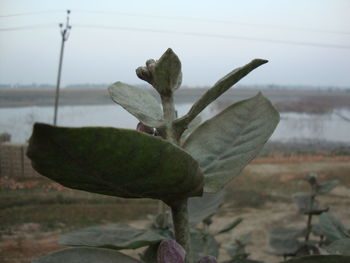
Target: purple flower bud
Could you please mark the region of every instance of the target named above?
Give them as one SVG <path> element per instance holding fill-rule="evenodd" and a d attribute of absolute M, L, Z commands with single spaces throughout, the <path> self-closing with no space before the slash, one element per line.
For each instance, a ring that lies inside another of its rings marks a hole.
<path fill-rule="evenodd" d="M 154 132 L 154 128 L 148 126 L 143 124 L 144 123 L 139 122 L 137 125 L 137 131 L 143 132 L 151 135 L 154 135 L 155 131 Z"/>
<path fill-rule="evenodd" d="M 178 244 L 175 240 L 171 239 L 164 239 L 160 244 L 158 248 L 157 257 L 157 262 L 160 263 L 184 263 L 185 261 L 186 252 L 185 251 L 182 247 L 182 246 Z"/>
<path fill-rule="evenodd" d="M 198 262 L 199 263 L 217 263 L 217 261 L 215 257 L 211 256 L 204 256 L 206 257 L 202 257 Z"/>

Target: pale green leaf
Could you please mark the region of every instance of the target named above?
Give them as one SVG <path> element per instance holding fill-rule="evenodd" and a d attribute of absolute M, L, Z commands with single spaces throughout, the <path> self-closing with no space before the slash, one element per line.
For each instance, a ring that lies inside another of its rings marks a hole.
<path fill-rule="evenodd" d="M 195 262 L 199 261 L 202 257 L 207 256 L 212 256 L 217 258 L 219 253 L 219 245 L 213 236 L 209 234 L 205 234 L 199 230 L 191 229 L 191 245 L 193 257 Z"/>
<path fill-rule="evenodd" d="M 78 246 L 101 247 L 115 249 L 135 249 L 141 247 L 148 246 L 153 244 L 158 243 L 165 238 L 165 237 L 152 230 L 137 229 L 127 225 L 118 225 L 114 226 L 103 226 L 91 227 L 78 230 L 68 233 L 64 234 L 58 242 L 63 245 L 74 246 Z"/>
<path fill-rule="evenodd" d="M 113 101 L 120 105 L 139 120 L 146 125 L 152 127 L 157 128 L 163 125 L 163 113 L 161 107 L 159 103 L 147 90 L 129 85 L 121 82 L 117 82 L 108 87 L 108 90 Z"/>
<path fill-rule="evenodd" d="M 203 196 L 199 197 L 195 197 L 189 198 L 188 202 L 188 206 L 189 220 L 191 224 L 197 224 L 216 213 L 219 208 L 224 202 L 224 191 L 221 191 L 217 193 L 204 193 Z"/>
<path fill-rule="evenodd" d="M 155 64 L 153 74 L 153 84 L 156 89 L 159 93 L 163 95 L 167 95 L 171 93 L 180 87 L 182 80 L 181 63 L 179 59 L 170 47 L 160 58 Z"/>
<path fill-rule="evenodd" d="M 219 190 L 232 179 L 239 174 L 244 167 L 253 159 L 257 156 L 261 149 L 273 132 L 279 121 L 279 114 L 271 104 L 269 100 L 260 93 L 254 97 L 237 103 L 232 105 L 216 116 L 200 125 L 188 138 L 185 142 L 183 146 L 198 162 L 204 174 L 205 180 L 205 192 L 215 192 Z"/>
<path fill-rule="evenodd" d="M 215 83 L 213 87 L 209 89 L 202 95 L 200 99 L 195 102 L 187 114 L 180 119 L 176 120 L 175 125 L 179 130 L 184 130 L 191 121 L 203 110 L 212 102 L 215 100 L 235 84 L 241 79 L 251 72 L 251 71 L 264 64 L 269 61 L 262 59 L 254 59 L 249 63 L 232 71 Z"/>
<path fill-rule="evenodd" d="M 339 239 L 349 238 L 350 236 L 348 231 L 342 222 L 341 222 L 329 213 L 324 213 L 319 216 L 319 221 L 318 226 L 320 230 L 327 239 L 328 241 L 333 242 Z"/>
<path fill-rule="evenodd" d="M 328 253 L 333 254 L 337 254 L 346 255 L 350 256 L 350 238 L 346 238 L 344 239 L 340 239 L 333 242 L 328 246 L 325 248 Z"/>
<path fill-rule="evenodd" d="M 180 148 L 164 140 L 132 130 L 96 127 L 76 128 L 53 127 L 49 125 L 36 123 L 29 144 L 27 155 L 31 159 L 33 168 L 41 174 L 52 179 L 65 186 L 70 188 L 119 197 L 134 198 L 148 197 L 168 201 L 181 197 L 201 195 L 202 190 L 203 178 L 197 163 L 191 156 Z"/>
<path fill-rule="evenodd" d="M 81 247 L 77 248 L 70 248 L 57 251 L 45 256 L 38 259 L 32 261 L 32 263 L 93 263 L 141 263 L 141 262 L 131 257 L 114 250 L 101 248 L 94 248 Z"/>

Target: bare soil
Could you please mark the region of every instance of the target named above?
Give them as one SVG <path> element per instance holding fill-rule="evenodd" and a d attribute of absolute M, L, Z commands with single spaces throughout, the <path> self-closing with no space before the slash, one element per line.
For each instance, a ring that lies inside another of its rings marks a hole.
<path fill-rule="evenodd" d="M 282 258 L 267 253 L 273 249 L 268 246 L 268 230 L 278 226 L 302 226 L 306 224 L 306 216 L 299 215 L 292 199 L 292 193 L 308 191 L 308 185 L 303 179 L 309 172 L 315 172 L 319 174 L 320 180 L 326 180 L 336 178 L 342 182 L 331 193 L 319 199 L 321 203 L 330 207 L 330 212 L 342 221 L 346 226 L 350 226 L 350 160 L 348 156 L 323 159 L 318 156 L 305 158 L 272 158 L 258 159 L 244 169 L 241 175 L 230 183 L 227 188 L 226 202 L 214 218 L 210 231 L 217 230 L 237 217 L 243 217 L 244 221 L 231 232 L 217 236 L 218 241 L 223 244 L 228 243 L 243 234 L 252 232 L 253 244 L 247 248 L 251 254 L 249 258 L 273 263 L 282 261 Z M 33 259 L 64 247 L 56 243 L 62 233 L 73 230 L 67 223 L 56 224 L 54 228 L 48 228 L 43 222 L 37 222 L 28 215 L 30 221 L 26 222 L 18 218 L 18 222 L 9 223 L 2 217 L 5 213 L 1 212 L 1 221 L 7 223 L 1 227 L 0 248 L 0 263 L 27 263 Z M 139 208 L 135 202 L 130 204 L 133 208 L 134 213 L 127 211 L 127 218 L 123 217 L 118 222 L 127 222 L 136 227 L 144 228 L 149 223 L 147 218 L 148 210 L 139 209 L 148 205 L 150 214 L 156 210 L 152 203 L 139 203 Z M 220 255 L 220 260 L 228 259 L 223 248 Z M 126 252 L 136 257 L 140 250 Z M 98 206 L 102 204 L 97 203 L 94 210 L 98 213 Z M 102 222 L 91 222 L 98 224 L 112 222 L 108 221 Z M 125 211 L 125 205 L 119 212 Z M 12 213 L 18 213 L 13 208 Z M 78 224 L 72 228 L 79 228 Z M 81 214 L 86 212 L 82 209 Z"/>

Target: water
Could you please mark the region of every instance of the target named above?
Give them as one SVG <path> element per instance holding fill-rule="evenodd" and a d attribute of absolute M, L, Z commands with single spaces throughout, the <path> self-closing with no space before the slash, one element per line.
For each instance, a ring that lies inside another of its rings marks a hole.
<path fill-rule="evenodd" d="M 320 114 L 288 113 L 282 113 L 280 122 L 276 130 L 270 140 L 284 142 L 310 139 L 324 141 L 350 143 L 350 123 L 339 116 L 339 114 L 334 113 L 318 115 Z M 137 119 L 130 114 L 121 107 L 117 105 L 97 105 L 92 106 L 60 106 L 58 114 L 58 125 L 75 127 L 84 126 L 101 126 L 116 127 L 134 129 L 138 123 Z M 29 138 L 32 131 L 32 125 L 36 122 L 52 123 L 53 119 L 53 107 L 34 107 L 6 108 L 0 108 L 0 133 L 7 132 L 12 135 L 11 142 L 23 143 Z M 179 116 L 185 115 L 192 104 L 181 104 L 176 106 Z M 347 109 L 337 110 L 342 116 L 350 117 L 350 110 Z M 208 109 L 203 114 L 203 119 L 206 119 L 215 114 Z"/>

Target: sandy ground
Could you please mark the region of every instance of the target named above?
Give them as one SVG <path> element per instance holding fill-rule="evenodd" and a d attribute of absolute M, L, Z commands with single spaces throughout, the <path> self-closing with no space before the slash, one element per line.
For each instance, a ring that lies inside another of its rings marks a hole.
<path fill-rule="evenodd" d="M 244 221 L 231 232 L 217 236 L 217 240 L 223 244 L 227 243 L 243 234 L 251 232 L 253 243 L 247 249 L 251 254 L 249 258 L 273 263 L 282 261 L 282 258 L 271 255 L 267 252 L 272 250 L 268 244 L 268 230 L 278 226 L 302 226 L 306 224 L 306 216 L 299 215 L 291 196 L 292 189 L 285 187 L 291 185 L 304 187 L 305 183 L 302 179 L 308 172 L 317 172 L 321 178 L 339 178 L 342 184 L 334 189 L 330 194 L 319 199 L 321 203 L 331 207 L 330 212 L 342 221 L 346 226 L 350 226 L 350 188 L 350 161 L 346 158 L 341 160 L 325 161 L 292 162 L 262 163 L 256 162 L 248 166 L 240 177 L 235 180 L 228 186 L 228 190 L 233 192 L 254 183 L 258 185 L 265 181 L 272 182 L 275 187 L 261 191 L 276 197 L 273 201 L 267 201 L 257 207 L 251 207 L 247 205 L 238 205 L 236 201 L 228 199 L 215 217 L 210 230 L 214 231 L 238 217 L 243 217 Z M 0 263 L 26 263 L 39 256 L 64 247 L 56 243 L 61 234 L 61 230 L 53 232 L 42 232 L 39 225 L 28 222 L 17 229 L 15 234 L 10 237 L 3 236 L 0 240 Z M 144 227 L 150 222 L 146 220 L 131 221 L 132 226 Z M 219 260 L 228 259 L 222 248 Z M 141 251 L 128 251 L 132 256 L 136 256 Z M 265 187 L 261 186 L 258 190 Z"/>

